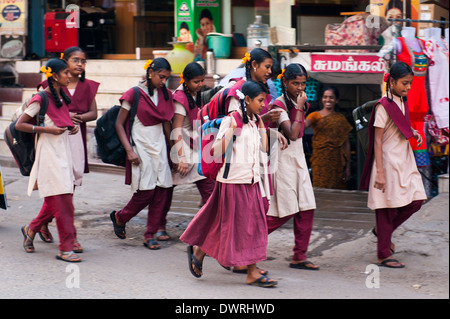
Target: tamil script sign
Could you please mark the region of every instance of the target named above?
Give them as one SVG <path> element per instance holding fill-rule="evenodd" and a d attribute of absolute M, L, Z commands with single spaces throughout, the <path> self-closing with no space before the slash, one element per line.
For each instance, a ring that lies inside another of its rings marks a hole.
<path fill-rule="evenodd" d="M 385 73 L 385 65 L 383 60 L 379 57 L 375 55 L 368 55 L 342 54 L 338 55 L 332 54 L 311 54 L 311 72 L 329 72 L 352 73 Z"/>

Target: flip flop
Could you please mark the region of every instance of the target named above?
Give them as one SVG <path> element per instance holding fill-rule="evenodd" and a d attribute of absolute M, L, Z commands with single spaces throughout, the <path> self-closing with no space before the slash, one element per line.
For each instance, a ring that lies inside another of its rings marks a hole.
<path fill-rule="evenodd" d="M 27 253 L 31 253 L 35 252 L 34 246 L 33 244 L 33 240 L 28 234 L 29 227 L 25 226 L 23 226 L 22 228 L 21 226 L 21 231 L 24 237 L 23 247 Z"/>
<path fill-rule="evenodd" d="M 158 250 L 162 247 L 160 245 L 155 239 L 151 238 L 146 240 L 145 240 L 143 244 L 146 247 L 151 250 Z"/>
<path fill-rule="evenodd" d="M 56 259 L 61 260 L 68 262 L 81 262 L 82 260 L 81 258 L 72 251 L 70 252 L 59 252 L 56 256 L 55 255 Z"/>
<path fill-rule="evenodd" d="M 297 269 L 312 270 L 316 271 L 320 269 L 320 267 L 315 268 L 311 267 L 308 267 L 308 265 L 315 265 L 312 262 L 308 261 L 303 261 L 305 262 L 297 263 L 290 263 L 289 266 L 291 268 Z"/>
<path fill-rule="evenodd" d="M 120 226 L 117 224 L 116 217 L 115 215 L 116 211 L 112 211 L 110 215 L 110 218 L 113 224 L 114 232 L 118 238 L 123 239 L 127 238 L 126 237 L 125 226 Z"/>
<path fill-rule="evenodd" d="M 247 269 L 233 269 L 232 272 L 234 273 L 243 274 L 247 274 Z M 269 272 L 266 270 L 265 272 L 261 272 L 261 275 L 266 276 L 267 276 Z M 263 269 L 261 269 L 257 267 L 258 268 L 256 269 L 261 271 Z"/>
<path fill-rule="evenodd" d="M 266 276 L 264 275 L 262 276 L 253 282 L 249 283 L 246 284 L 251 285 L 252 285 L 265 288 L 275 287 L 277 285 L 277 281 L 271 281 L 273 282 L 268 281 L 271 280 Z M 262 280 L 266 279 L 265 280 L 265 281 Z"/>
<path fill-rule="evenodd" d="M 378 266 L 381 266 L 389 268 L 404 268 L 405 266 L 406 265 L 402 265 L 396 266 L 388 265 L 388 263 L 396 263 L 400 264 L 400 262 L 398 260 L 394 259 L 387 259 L 378 264 Z"/>
<path fill-rule="evenodd" d="M 48 231 L 40 230 L 38 233 L 40 239 L 46 243 L 53 243 L 54 241 L 52 234 Z"/>
<path fill-rule="evenodd" d="M 166 231 L 165 230 L 163 231 L 158 231 L 155 235 L 156 239 L 160 241 L 169 241 L 170 239 L 170 237 Z M 164 236 L 169 237 L 166 239 L 162 239 L 159 237 Z"/>
<path fill-rule="evenodd" d="M 192 266 L 194 265 L 199 271 L 202 271 L 202 263 L 194 256 L 193 247 L 194 246 L 188 246 L 187 250 L 188 256 L 189 265 L 189 269 L 192 275 L 197 278 L 199 278 L 203 275 L 198 275 L 194 270 Z"/>

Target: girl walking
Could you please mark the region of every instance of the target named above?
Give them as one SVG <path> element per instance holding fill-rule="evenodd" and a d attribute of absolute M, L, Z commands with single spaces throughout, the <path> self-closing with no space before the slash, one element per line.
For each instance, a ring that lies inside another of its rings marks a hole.
<path fill-rule="evenodd" d="M 316 206 L 314 194 L 304 153 L 302 139 L 304 131 L 305 112 L 307 112 L 307 97 L 305 91 L 308 74 L 302 65 L 294 63 L 289 65 L 282 72 L 281 79 L 283 95 L 276 99 L 273 106 L 282 110 L 278 124 L 281 131 L 289 141 L 289 147 L 283 151 L 278 153 L 277 167 L 272 176 L 273 193 L 271 197 L 271 201 L 267 215 L 267 222 L 269 234 L 280 227 L 294 217 L 294 232 L 295 238 L 294 255 L 290 264 L 291 268 L 299 269 L 318 270 L 319 267 L 308 261 L 306 255 L 312 230 L 314 213 Z"/>
<path fill-rule="evenodd" d="M 71 101 L 62 88 L 67 86 L 70 81 L 70 74 L 67 62 L 60 59 L 52 59 L 40 70 L 46 73 L 48 87 L 44 90 L 48 97 L 48 107 L 43 126 L 37 126 L 31 123 L 39 112 L 41 105 L 41 95 L 35 95 L 31 100 L 27 108 L 16 124 L 17 129 L 26 132 L 38 134 L 37 139 L 35 160 L 30 175 L 28 187 L 29 197 L 34 189 L 38 189 L 40 197 L 44 197 L 44 203 L 37 217 L 28 225 L 21 228 L 24 239 L 23 246 L 26 252 L 31 253 L 35 251 L 33 243 L 36 234 L 40 231 L 42 226 L 55 217 L 60 241 L 59 252 L 55 258 L 70 262 L 78 262 L 82 259 L 73 252 L 75 236 L 73 199 L 74 181 L 74 175 L 72 161 L 72 153 L 69 140 L 69 134 L 77 134 L 80 128 L 73 123 L 70 117 L 68 105 Z"/>
<path fill-rule="evenodd" d="M 161 218 L 167 206 L 167 202 L 171 200 L 172 182 L 171 170 L 169 164 L 167 149 L 167 142 L 170 138 L 170 122 L 174 114 L 174 108 L 172 94 L 166 87 L 166 82 L 171 73 L 171 65 L 163 58 L 158 58 L 153 61 L 149 60 L 144 67 L 146 71 L 146 80 L 138 83 L 140 96 L 135 119 L 130 135 L 129 114 L 133 102 L 134 90 L 130 89 L 120 98 L 121 106 L 116 122 L 117 133 L 126 151 L 127 157 L 125 183 L 131 186 L 134 193 L 127 205 L 119 211 L 113 211 L 110 215 L 113 225 L 115 234 L 122 239 L 126 238 L 125 224 L 148 205 L 147 230 L 144 235 L 143 245 L 152 250 L 160 249 L 160 244 L 153 238 L 160 225 Z"/>
<path fill-rule="evenodd" d="M 236 137 L 233 143 L 228 178 L 223 178 L 225 164 L 220 170 L 217 176 L 214 190 L 207 202 L 196 215 L 180 238 L 184 242 L 188 244 L 189 269 L 195 277 L 201 277 L 203 261 L 206 254 L 214 258 L 225 267 L 248 266 L 246 283 L 263 287 L 274 287 L 277 282 L 260 273 L 255 264 L 266 259 L 267 251 L 267 227 L 264 207 L 259 184 L 260 177 L 259 168 L 259 155 L 260 149 L 267 151 L 268 143 L 267 133 L 263 123 L 258 115 L 264 107 L 264 101 L 267 96 L 267 88 L 258 82 L 248 81 L 242 85 L 241 108 L 226 117 L 222 122 L 218 133 L 212 147 L 215 157 L 222 157 L 231 140 Z M 242 129 L 237 130 L 238 122 L 242 124 Z"/>
<path fill-rule="evenodd" d="M 87 61 L 85 52 L 80 47 L 69 47 L 63 54 L 63 58 L 68 64 L 71 77 L 69 85 L 63 88 L 64 93 L 70 98 L 71 102 L 68 106 L 71 118 L 74 124 L 79 126 L 80 130 L 77 134 L 71 135 L 69 137 L 70 146 L 72 151 L 72 155 L 75 179 L 74 186 L 81 186 L 83 174 L 89 172 L 87 148 L 87 134 L 86 123 L 97 119 L 97 106 L 95 98 L 99 86 L 98 82 L 87 79 L 85 69 Z M 48 224 L 51 220 L 47 224 L 43 225 L 39 233 L 40 238 L 45 242 L 49 243 L 53 241 L 53 237 L 48 228 Z M 84 252 L 81 246 L 76 238 L 73 250 L 77 253 Z M 45 89 L 48 85 L 48 81 L 46 80 L 39 85 Z"/>
<path fill-rule="evenodd" d="M 393 268 L 403 268 L 405 265 L 392 257 L 393 251 L 393 245 L 391 241 L 393 232 L 421 208 L 423 201 L 427 199 L 420 173 L 418 172 L 412 148 L 408 140 L 413 137 L 419 145 L 423 142 L 420 133 L 411 127 L 408 104 L 406 97 L 413 80 L 413 72 L 410 66 L 403 62 L 397 62 L 391 68 L 390 72 L 385 78 L 387 85 L 386 94 L 374 108 L 369 124 L 369 148 L 360 184 L 360 189 L 368 191 L 368 207 L 376 212 L 376 226 L 375 233 L 378 238 L 377 247 L 378 265 Z"/>

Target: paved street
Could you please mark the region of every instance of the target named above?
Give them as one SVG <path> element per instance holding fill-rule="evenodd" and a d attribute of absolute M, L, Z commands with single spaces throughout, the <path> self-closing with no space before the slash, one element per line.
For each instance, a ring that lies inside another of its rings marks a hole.
<path fill-rule="evenodd" d="M 83 262 L 75 265 L 56 260 L 54 256 L 58 250 L 58 238 L 54 222 L 49 226 L 56 240 L 54 244 L 45 244 L 36 235 L 34 255 L 25 253 L 22 247 L 23 238 L 20 229 L 37 215 L 42 203 L 36 191 L 31 197 L 25 196 L 28 178 L 20 176 L 17 168 L 2 166 L 9 206 L 7 211 L 0 210 L 0 298 L 172 298 L 199 298 L 203 299 L 254 298 L 266 299 L 329 298 L 448 298 L 448 193 L 434 199 L 424 207 L 416 220 L 411 219 L 396 235 L 397 257 L 408 265 L 404 270 L 380 268 L 380 288 L 368 288 L 366 267 L 376 261 L 376 241 L 370 230 L 373 226 L 374 214 L 365 207 L 365 193 L 316 190 L 317 210 L 309 255 L 310 259 L 322 267 L 318 272 L 289 269 L 288 265 L 293 243 L 292 227 L 289 223 L 269 236 L 268 259 L 258 266 L 269 270 L 270 276 L 279 282 L 278 288 L 264 289 L 245 285 L 245 275 L 234 274 L 225 270 L 212 258 L 205 258 L 204 275 L 201 279 L 193 278 L 187 267 L 186 245 L 177 240 L 198 209 L 199 195 L 193 186 L 177 187 L 168 220 L 168 231 L 174 239 L 163 244 L 160 251 L 150 251 L 142 246 L 142 237 L 145 230 L 146 212 L 142 212 L 127 225 L 127 240 L 120 240 L 113 233 L 109 213 L 123 207 L 131 195 L 129 187 L 124 185 L 122 174 L 94 172 L 85 175 L 82 186 L 77 189 L 74 197 L 76 226 L 80 242 L 84 248 Z"/>

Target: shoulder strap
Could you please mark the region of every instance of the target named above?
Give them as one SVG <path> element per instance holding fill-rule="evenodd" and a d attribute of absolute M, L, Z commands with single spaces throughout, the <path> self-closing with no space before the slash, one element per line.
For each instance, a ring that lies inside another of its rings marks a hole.
<path fill-rule="evenodd" d="M 39 114 L 37 120 L 37 125 L 40 126 L 44 126 L 44 121 L 46 112 L 47 112 L 49 100 L 48 102 L 48 96 L 45 91 L 41 91 L 38 93 L 41 97 L 41 102 Z"/>
<path fill-rule="evenodd" d="M 224 90 L 219 94 L 218 101 L 218 105 L 219 115 L 227 115 L 225 108 L 227 96 L 228 94 L 229 88 L 228 88 Z"/>
<path fill-rule="evenodd" d="M 140 96 L 140 92 L 138 87 L 136 86 L 134 87 L 133 88 L 134 93 L 133 102 L 130 111 L 130 137 L 132 146 L 136 145 L 135 144 L 132 138 L 132 136 L 131 132 L 134 122 L 135 117 L 137 113 L 137 109 L 139 101 Z"/>

